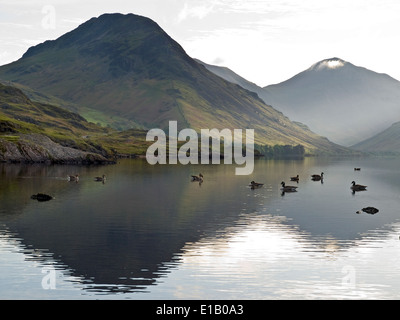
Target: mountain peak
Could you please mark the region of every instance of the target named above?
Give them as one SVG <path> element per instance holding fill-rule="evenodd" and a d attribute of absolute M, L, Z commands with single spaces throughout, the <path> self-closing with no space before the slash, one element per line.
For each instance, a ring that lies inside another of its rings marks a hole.
<path fill-rule="evenodd" d="M 113 45 L 117 42 L 136 40 L 146 38 L 148 34 L 167 36 L 159 26 L 152 20 L 148 18 L 133 14 L 107 13 L 90 19 L 79 26 L 75 29 L 67 33 L 55 40 L 49 40 L 28 49 L 23 57 L 29 57 L 48 49 L 57 49 L 77 46 L 81 48 L 84 47 L 88 48 L 92 46 L 96 43 L 100 44 L 103 50 L 97 47 L 92 50 L 95 52 L 104 51 L 104 46 L 109 47 Z"/>
<path fill-rule="evenodd" d="M 334 58 L 326 59 L 319 62 L 311 66 L 313 67 L 309 68 L 312 70 L 320 71 L 318 70 L 333 69 L 337 69 L 342 67 L 346 65 L 348 63 L 347 62 L 339 58 L 335 57 Z"/>
<path fill-rule="evenodd" d="M 308 124 L 311 130 L 320 134 L 341 145 L 350 146 L 387 128 L 391 122 L 399 121 L 400 82 L 384 74 L 377 73 L 338 58 L 329 58 L 316 63 L 308 69 L 296 75 L 290 79 L 277 85 L 265 87 L 269 93 L 269 103 L 293 120 Z"/>
<path fill-rule="evenodd" d="M 46 59 L 47 66 L 52 63 L 55 68 L 59 68 L 62 64 L 71 71 L 79 67 L 83 70 L 91 69 L 92 73 L 97 72 L 95 77 L 105 79 L 123 77 L 130 75 L 132 79 L 138 80 L 152 78 L 165 78 L 176 75 L 186 76 L 182 62 L 194 66 L 199 66 L 186 53 L 182 47 L 175 41 L 155 22 L 148 18 L 133 14 L 108 13 L 90 19 L 71 31 L 54 40 L 44 42 L 28 49 L 22 58 L 34 61 Z M 42 66 L 38 63 L 28 65 L 29 71 L 21 69 L 20 72 L 31 73 Z M 53 70 L 49 76 L 55 76 Z M 59 77 L 53 80 L 59 82 Z"/>

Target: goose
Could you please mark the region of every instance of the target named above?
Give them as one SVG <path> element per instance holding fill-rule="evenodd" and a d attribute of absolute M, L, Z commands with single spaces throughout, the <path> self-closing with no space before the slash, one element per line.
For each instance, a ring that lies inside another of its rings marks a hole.
<path fill-rule="evenodd" d="M 74 176 L 67 176 L 68 181 L 74 181 L 78 182 L 79 180 L 79 175 L 77 174 Z"/>
<path fill-rule="evenodd" d="M 250 186 L 252 189 L 256 188 L 261 187 L 265 184 L 262 183 L 258 183 L 254 181 L 252 181 L 250 182 Z"/>
<path fill-rule="evenodd" d="M 322 180 L 323 178 L 324 173 L 322 171 L 321 175 L 319 175 L 315 174 L 311 176 L 312 178 L 312 180 L 317 181 Z"/>
<path fill-rule="evenodd" d="M 375 214 L 379 212 L 379 209 L 372 207 L 365 207 L 367 208 L 363 208 L 363 209 L 356 212 L 358 214 L 362 214 L 360 213 L 365 212 L 369 214 Z"/>
<path fill-rule="evenodd" d="M 362 211 L 367 213 L 370 214 L 375 214 L 379 212 L 379 209 L 378 209 L 374 207 L 365 207 L 367 208 L 363 208 Z"/>
<path fill-rule="evenodd" d="M 203 181 L 203 176 L 200 172 L 198 176 L 192 175 L 192 181 Z"/>
<path fill-rule="evenodd" d="M 361 168 L 354 168 L 354 171 L 361 171 Z"/>
<path fill-rule="evenodd" d="M 102 177 L 96 177 L 94 178 L 96 182 L 97 181 L 103 181 L 103 183 L 106 179 L 106 177 L 103 173 Z"/>
<path fill-rule="evenodd" d="M 361 191 L 366 190 L 367 186 L 356 184 L 355 181 L 352 181 L 351 185 L 352 183 L 351 189 L 354 191 Z"/>
<path fill-rule="evenodd" d="M 293 181 L 297 181 L 298 183 L 299 179 L 299 175 L 295 176 L 297 177 L 291 177 L 290 180 Z"/>
<path fill-rule="evenodd" d="M 281 182 L 281 190 L 285 192 L 294 192 L 298 190 L 295 190 L 299 187 L 295 186 L 287 186 L 286 187 L 285 182 Z"/>

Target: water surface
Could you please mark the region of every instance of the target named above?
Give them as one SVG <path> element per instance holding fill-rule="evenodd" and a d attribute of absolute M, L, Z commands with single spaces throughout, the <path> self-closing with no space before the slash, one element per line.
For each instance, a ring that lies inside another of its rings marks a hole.
<path fill-rule="evenodd" d="M 0 297 L 4 299 L 270 299 L 400 299 L 399 228 L 400 176 L 397 158 L 339 159 L 307 159 L 301 160 L 257 160 L 252 176 L 234 176 L 234 166 L 218 165 L 178 165 L 150 166 L 143 160 L 121 160 L 116 166 L 89 166 L 0 165 Z M 39 192 L 50 194 L 56 198 L 48 202 L 39 202 L 29 197 Z M 280 181 L 298 186 L 298 192 L 281 194 Z M 350 186 L 352 180 L 368 186 L 367 191 L 351 193 Z M 367 206 L 377 207 L 380 212 L 374 215 L 356 212 Z M 202 184 L 190 181 L 190 176 L 201 172 L 205 178 Z M 324 172 L 324 181 L 311 182 L 310 175 Z M 248 185 L 251 180 L 265 183 L 262 188 L 252 190 Z M 66 176 L 79 173 L 79 182 L 68 182 Z M 94 177 L 106 174 L 106 183 L 95 182 Z M 289 177 L 297 175 L 301 176 L 299 183 L 289 181 Z M 46 286 L 50 274 L 55 288 Z M 361 167 L 361 171 L 354 171 L 354 167 Z"/>

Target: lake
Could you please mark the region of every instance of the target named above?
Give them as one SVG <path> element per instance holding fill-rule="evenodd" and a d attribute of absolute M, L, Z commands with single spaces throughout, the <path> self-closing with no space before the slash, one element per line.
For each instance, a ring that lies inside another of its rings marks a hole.
<path fill-rule="evenodd" d="M 323 158 L 306 158 L 302 160 L 256 160 L 253 174 L 249 176 L 235 176 L 234 165 L 150 165 L 143 159 L 120 160 L 116 165 L 102 166 L 32 165 L 0 164 L 0 299 L 289 299 L 400 299 L 400 182 L 399 159 L 371 157 L 345 159 Z M 368 186 L 367 191 L 353 193 L 350 188 L 352 180 Z M 281 194 L 281 181 L 298 187 L 297 192 Z M 50 194 L 55 198 L 44 203 L 30 198 L 37 193 Z M 368 205 L 380 209 L 376 214 L 356 213 Z M 192 182 L 190 176 L 201 172 L 204 176 L 204 183 Z M 261 188 L 251 189 L 248 183 L 253 180 L 264 183 Z M 310 175 L 324 173 L 324 181 L 312 181 Z M 79 182 L 67 181 L 67 175 L 79 174 Z M 107 179 L 104 183 L 94 181 L 94 177 L 104 174 Z M 299 174 L 300 182 L 290 182 L 290 177 Z"/>

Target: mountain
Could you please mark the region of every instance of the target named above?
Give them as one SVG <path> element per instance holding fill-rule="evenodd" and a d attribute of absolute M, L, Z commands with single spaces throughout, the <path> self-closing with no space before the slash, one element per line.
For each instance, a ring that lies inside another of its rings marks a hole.
<path fill-rule="evenodd" d="M 226 80 L 239 85 L 246 89 L 254 92 L 267 103 L 273 101 L 274 101 L 272 92 L 271 87 L 267 87 L 263 88 L 249 81 L 237 74 L 233 71 L 226 67 L 218 66 L 207 64 L 199 60 L 196 60 L 205 66 L 210 71 Z M 365 142 L 360 142 L 354 146 L 351 147 L 352 149 L 369 152 L 371 148 L 374 150 L 382 150 L 377 146 L 373 145 L 377 138 L 381 136 L 380 140 L 383 140 L 382 136 L 378 134 L 375 139 L 375 136 L 368 140 L 368 145 L 365 140 Z M 300 118 L 308 123 L 312 122 L 312 118 L 317 118 L 320 116 L 317 114 L 309 115 L 309 119 L 301 118 L 301 115 L 295 115 L 290 107 L 289 109 L 285 109 L 285 113 L 292 114 L 293 117 Z M 323 129 L 318 128 L 315 130 L 318 130 L 330 135 L 330 138 L 336 134 L 331 132 L 324 132 Z M 349 137 L 347 132 L 343 137 L 342 142 L 348 142 Z M 389 143 L 381 149 L 388 152 L 387 147 L 389 147 Z M 338 59 L 339 62 L 346 63 L 342 60 Z M 344 120 L 339 117 L 340 122 Z M 274 106 L 280 108 L 276 104 Z M 331 123 L 332 127 L 335 124 Z M 350 136 L 354 133 L 349 133 Z M 302 123 L 296 122 L 300 125 Z M 328 62 L 329 60 L 323 60 Z M 339 129 L 343 131 L 343 128 Z"/>
<path fill-rule="evenodd" d="M 204 128 L 255 129 L 256 143 L 269 145 L 282 144 L 295 145 L 302 144 L 308 151 L 337 152 L 347 152 L 347 150 L 317 135 L 306 128 L 291 121 L 284 115 L 265 103 L 255 94 L 225 80 L 209 71 L 186 54 L 183 48 L 168 35 L 153 21 L 147 18 L 131 14 L 104 14 L 97 18 L 93 18 L 68 33 L 53 41 L 47 41 L 31 48 L 18 60 L 10 64 L 0 67 L 0 79 L 18 83 L 72 104 L 78 113 L 87 119 L 119 129 L 136 128 L 167 128 L 169 120 L 178 120 L 178 128 L 193 128 L 197 130 Z"/>
<path fill-rule="evenodd" d="M 238 85 L 245 89 L 255 93 L 268 105 L 268 95 L 267 91 L 263 88 L 239 75 L 230 69 L 226 67 L 221 66 L 217 66 L 205 63 L 198 59 L 194 59 L 201 64 L 214 74 L 230 82 Z"/>
<path fill-rule="evenodd" d="M 284 113 L 292 120 L 303 122 L 309 126 L 312 131 L 327 137 L 334 142 L 347 146 L 353 145 L 370 137 L 389 127 L 394 121 L 400 121 L 400 82 L 385 74 L 380 74 L 361 67 L 356 66 L 339 58 L 333 58 L 321 61 L 313 65 L 308 69 L 281 83 L 265 87 L 268 103 Z"/>
<path fill-rule="evenodd" d="M 352 149 L 359 150 L 364 152 L 387 153 L 400 154 L 400 122 L 396 122 L 390 126 L 390 127 L 374 136 L 351 147 Z"/>

